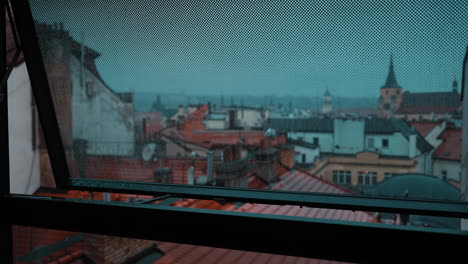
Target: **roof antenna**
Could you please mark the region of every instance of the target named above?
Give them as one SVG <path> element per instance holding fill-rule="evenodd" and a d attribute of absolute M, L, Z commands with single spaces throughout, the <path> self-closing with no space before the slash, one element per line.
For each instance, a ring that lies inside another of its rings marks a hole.
<path fill-rule="evenodd" d="M 85 40 L 84 31 L 82 31 L 81 36 L 81 42 L 80 49 L 81 47 L 80 58 L 80 84 L 82 88 L 84 85 L 84 72 L 85 48 L 84 44 Z"/>

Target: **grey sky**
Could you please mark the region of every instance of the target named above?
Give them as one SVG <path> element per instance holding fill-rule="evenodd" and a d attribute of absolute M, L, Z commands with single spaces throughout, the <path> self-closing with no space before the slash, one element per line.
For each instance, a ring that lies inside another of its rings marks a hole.
<path fill-rule="evenodd" d="M 393 51 L 397 78 L 403 89 L 415 92 L 449 90 L 455 74 L 460 83 L 461 66 L 468 39 L 468 0 L 412 1 L 379 1 L 375 0 L 359 1 L 342 0 L 330 1 L 260 1 L 238 0 L 234 1 L 140 0 L 129 1 L 117 0 L 95 1 L 31 0 L 34 19 L 50 23 L 62 21 L 77 41 L 81 39 L 81 31 L 85 36 L 85 43 L 102 54 L 97 63 L 99 69 L 107 83 L 117 91 L 146 91 L 209 94 L 231 93 L 321 96 L 328 86 L 333 94 L 356 97 L 361 96 L 377 97 L 380 86 L 384 84 L 388 69 L 389 56 Z"/>

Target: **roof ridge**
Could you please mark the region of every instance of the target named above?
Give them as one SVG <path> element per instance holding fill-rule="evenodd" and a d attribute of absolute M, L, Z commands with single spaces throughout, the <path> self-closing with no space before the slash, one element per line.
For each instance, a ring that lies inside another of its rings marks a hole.
<path fill-rule="evenodd" d="M 313 174 L 306 170 L 296 167 L 293 168 L 308 175 L 324 183 L 328 184 L 341 190 L 345 192 L 346 193 L 354 195 L 357 193 L 352 192 L 352 191 L 338 185 L 325 180 Z"/>

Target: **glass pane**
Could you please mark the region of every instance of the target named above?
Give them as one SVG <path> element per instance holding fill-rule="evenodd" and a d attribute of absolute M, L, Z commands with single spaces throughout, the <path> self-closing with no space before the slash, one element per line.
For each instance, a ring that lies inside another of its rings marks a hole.
<path fill-rule="evenodd" d="M 42 53 L 72 176 L 85 178 L 233 187 L 433 199 L 458 200 L 460 196 L 462 122 L 460 97 L 461 67 L 467 40 L 468 3 L 464 1 L 301 1 L 255 2 L 240 0 L 230 2 L 168 1 L 86 1 L 30 0 Z M 8 83 L 10 87 L 27 87 L 23 61 L 19 63 Z M 19 113 L 31 113 L 31 105 L 11 112 L 10 120 L 22 120 L 32 127 L 32 118 L 21 119 Z M 51 171 L 28 160 L 20 164 L 40 176 Z M 11 132 L 12 137 L 19 142 L 25 135 Z M 30 96 L 21 97 L 30 104 Z M 384 181 L 386 174 L 393 176 Z"/>

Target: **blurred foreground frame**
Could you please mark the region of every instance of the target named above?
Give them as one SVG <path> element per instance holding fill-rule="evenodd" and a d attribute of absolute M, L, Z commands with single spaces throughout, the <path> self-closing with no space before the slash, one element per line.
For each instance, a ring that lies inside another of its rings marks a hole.
<path fill-rule="evenodd" d="M 440 259 L 447 260 L 441 249 L 446 245 L 468 244 L 468 232 L 440 229 L 403 226 L 387 226 L 383 224 L 360 223 L 296 217 L 213 210 L 87 200 L 41 197 L 7 194 L 0 197 L 0 203 L 4 211 L 2 223 L 9 225 L 21 225 L 164 241 L 304 257 L 353 262 L 399 262 L 403 259 L 429 260 Z M 357 210 L 468 218 L 468 203 L 410 199 L 398 199 L 352 195 L 340 195 L 200 186 L 98 180 L 90 179 L 71 178 L 44 65 L 28 0 L 15 0 L 9 2 L 27 67 L 57 189 L 68 189 L 150 195 L 163 197 L 192 198 L 285 205 L 292 205 L 349 210 Z"/>

